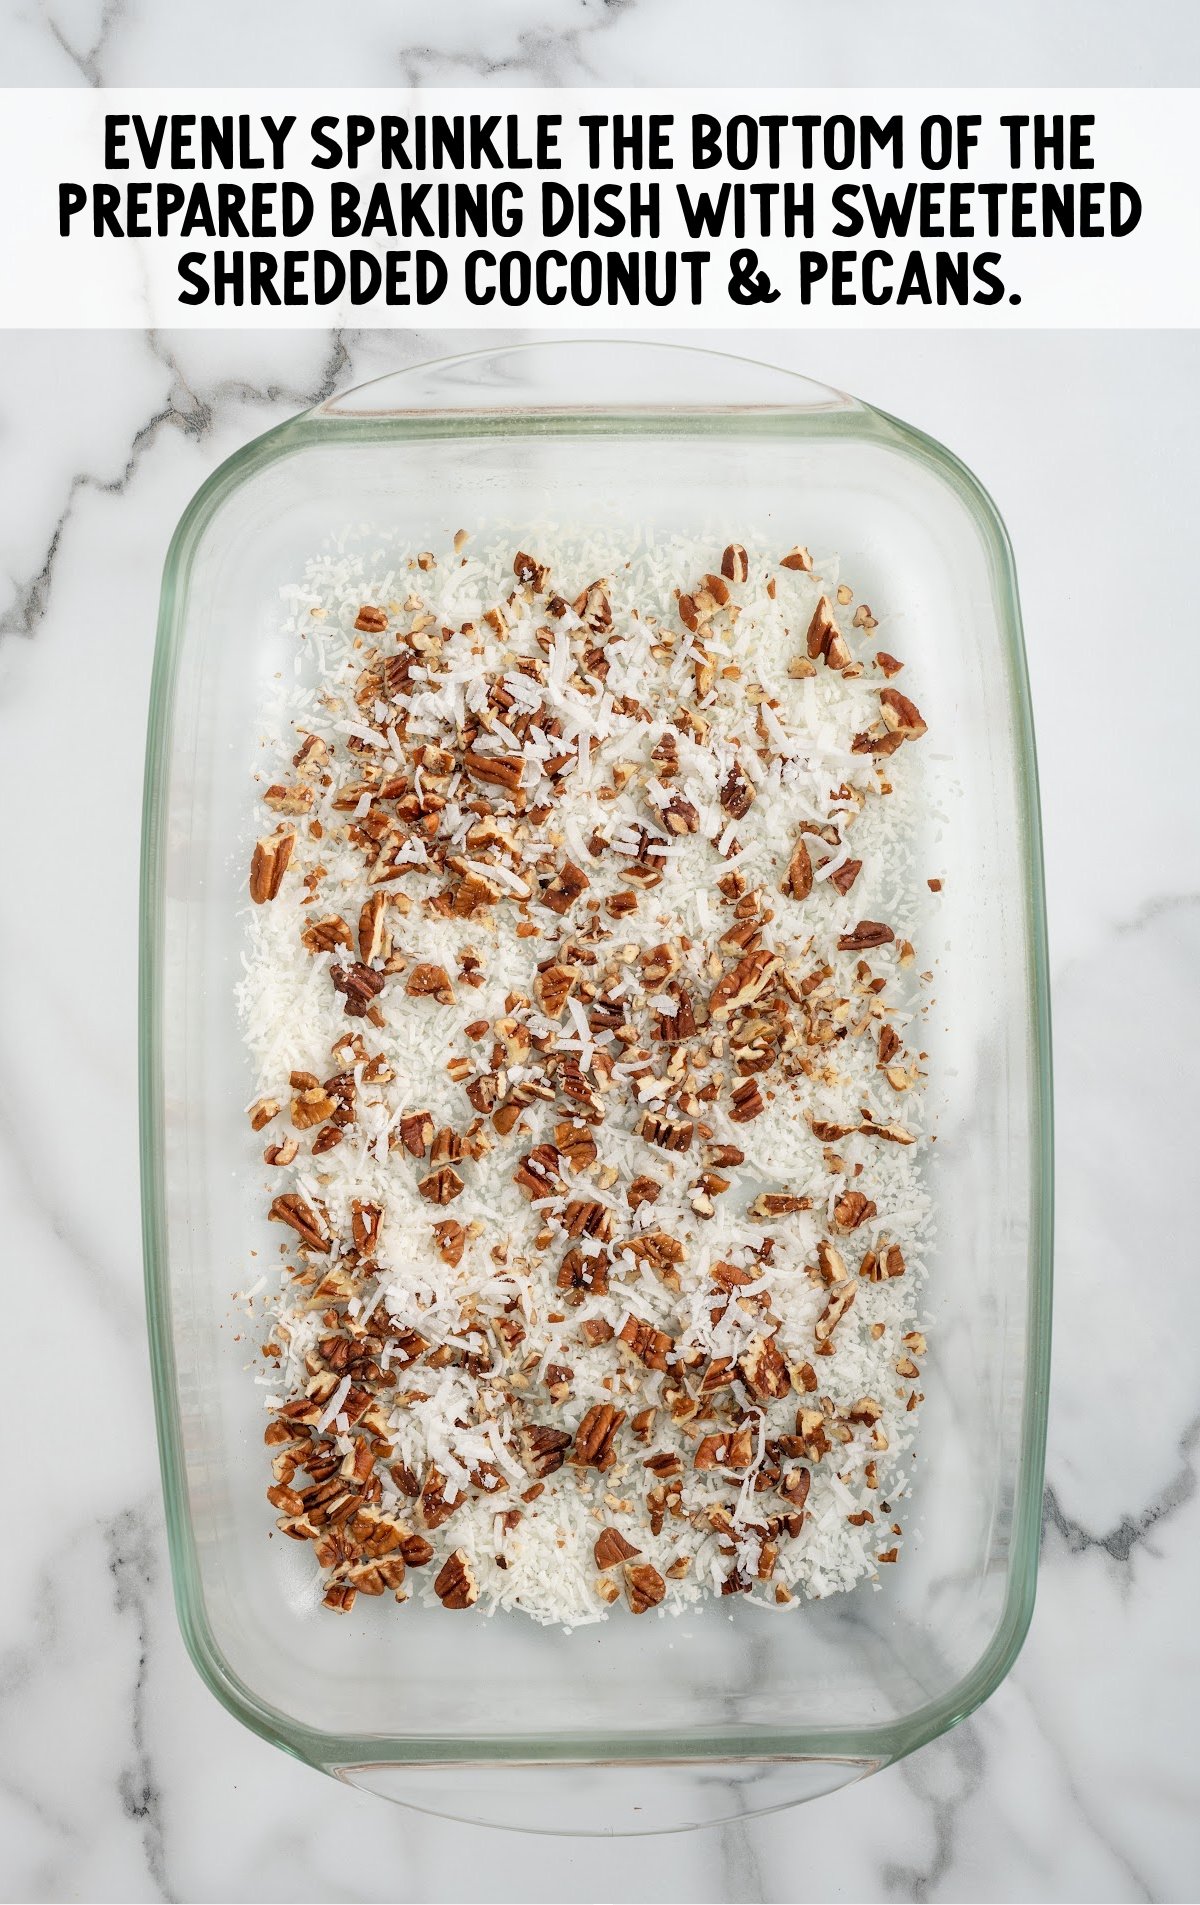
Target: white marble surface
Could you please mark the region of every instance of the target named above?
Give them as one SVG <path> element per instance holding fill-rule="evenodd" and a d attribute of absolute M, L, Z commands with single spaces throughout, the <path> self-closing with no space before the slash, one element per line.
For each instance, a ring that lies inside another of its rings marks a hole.
<path fill-rule="evenodd" d="M 142 739 L 159 574 L 168 534 L 194 487 L 231 449 L 323 391 L 455 341 L 438 338 L 69 335 L 6 339 L 0 375 L 2 605 L 0 755 L 19 821 L 7 831 L 3 911 L 8 980 L 0 1000 L 0 1175 L 10 1316 L 8 1438 L 29 1453 L 12 1464 L 0 1656 L 0 1888 L 14 1898 L 349 1899 L 1184 1899 L 1200 1880 L 1196 1726 L 1200 1285 L 1187 1216 L 1200 910 L 1192 785 L 1198 666 L 1188 562 L 1200 465 L 1193 426 L 1200 353 L 1194 337 L 855 338 L 779 336 L 776 355 L 916 421 L 956 447 L 990 485 L 1012 529 L 1020 564 L 1042 760 L 1056 1003 L 1060 1206 L 1056 1351 L 1043 1572 L 1033 1631 L 1012 1677 L 977 1717 L 896 1769 L 801 1812 L 679 1840 L 585 1844 L 492 1834 L 398 1811 L 325 1782 L 242 1731 L 207 1694 L 185 1658 L 170 1606 L 142 1325 L 135 1134 L 135 901 Z M 53 1400 L 65 1367 L 69 1408 Z"/>
<path fill-rule="evenodd" d="M 135 912 L 143 730 L 160 568 L 171 528 L 198 483 L 232 449 L 325 391 L 470 340 L 421 335 L 7 336 L 0 347 L 0 769 L 10 795 L 0 900 L 0 1202 L 7 1301 L 8 1540 L 0 1616 L 0 1895 L 17 1899 L 1189 1900 L 1200 1886 L 1197 1576 L 1200 1288 L 1188 1201 L 1200 912 L 1193 763 L 1199 686 L 1192 568 L 1200 461 L 1195 428 L 1200 352 L 1195 336 L 780 336 L 759 349 L 909 418 L 958 449 L 993 491 L 1012 531 L 1021 572 L 1042 765 L 1056 1014 L 1059 1224 L 1055 1362 L 1042 1577 L 1033 1629 L 1013 1675 L 978 1716 L 897 1768 L 802 1811 L 682 1839 L 610 1843 L 533 1840 L 438 1823 L 325 1782 L 240 1729 L 205 1691 L 185 1657 L 170 1602 L 142 1319 L 135 1110 Z M 368 0 L 335 19 L 315 0 L 211 0 L 201 9 L 122 0 L 9 0 L 0 10 L 7 83 L 751 83 L 764 76 L 814 82 L 1187 83 L 1200 68 L 1200 11 L 1183 0 L 1148 0 L 1131 28 L 1124 0 L 1012 0 L 1003 8 L 940 0 L 759 0 L 731 11 L 719 0 L 506 0 L 433 6 Z"/>

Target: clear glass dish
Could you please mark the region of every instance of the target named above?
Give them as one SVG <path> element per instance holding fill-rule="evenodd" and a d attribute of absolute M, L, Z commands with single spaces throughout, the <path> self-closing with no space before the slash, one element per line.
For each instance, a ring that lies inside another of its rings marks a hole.
<path fill-rule="evenodd" d="M 1012 553 L 997 511 L 972 475 L 937 443 L 850 398 L 757 363 L 669 346 L 583 341 L 487 351 L 402 372 L 324 404 L 249 444 L 205 483 L 180 522 L 165 567 L 149 730 L 144 815 L 141 994 L 142 1163 L 147 1304 L 175 1597 L 185 1641 L 207 1685 L 243 1723 L 314 1766 L 418 1807 L 532 1830 L 663 1831 L 795 1803 L 886 1765 L 952 1726 L 991 1694 L 1016 1657 L 1032 1611 L 1038 1546 L 1048 1370 L 1051 1266 L 1050 1060 L 1043 891 L 1034 749 Z M 903 617 L 902 647 L 925 719 L 941 818 L 929 828 L 946 880 L 926 935 L 937 976 L 929 1036 L 937 1137 L 928 1168 L 940 1218 L 925 1302 L 932 1324 L 908 1547 L 884 1585 L 808 1604 L 783 1618 L 721 1602 L 680 1620 L 616 1620 L 569 1634 L 504 1615 L 475 1621 L 377 1603 L 335 1620 L 302 1590 L 312 1562 L 269 1533 L 261 1397 L 246 1373 L 230 1296 L 265 1225 L 245 1181 L 244 1108 L 252 1088 L 234 1014 L 257 716 L 270 675 L 289 663 L 277 594 L 332 531 L 353 522 L 384 525 L 410 549 L 439 545 L 459 526 L 535 525 L 549 513 L 558 521 L 647 523 L 725 541 L 757 532 L 839 553 L 859 592 Z"/>

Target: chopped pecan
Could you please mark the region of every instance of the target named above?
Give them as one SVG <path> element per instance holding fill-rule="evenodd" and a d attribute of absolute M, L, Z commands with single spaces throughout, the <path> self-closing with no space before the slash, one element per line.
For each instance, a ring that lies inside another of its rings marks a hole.
<path fill-rule="evenodd" d="M 625 1320 L 617 1333 L 619 1340 L 625 1344 L 631 1355 L 648 1368 L 664 1371 L 668 1368 L 668 1358 L 674 1347 L 674 1339 L 667 1333 L 658 1329 L 650 1323 L 631 1314 Z"/>
<path fill-rule="evenodd" d="M 448 974 L 443 966 L 430 963 L 420 963 L 414 966 L 406 981 L 405 991 L 408 996 L 415 997 L 431 996 L 440 1004 L 452 1006 L 455 1002 L 455 994 Z"/>
<path fill-rule="evenodd" d="M 418 1182 L 419 1193 L 432 1203 L 444 1205 L 460 1195 L 464 1187 L 464 1181 L 449 1164 L 440 1167 Z"/>
<path fill-rule="evenodd" d="M 594 1546 L 594 1557 L 596 1568 L 602 1572 L 634 1558 L 642 1551 L 626 1540 L 617 1529 L 605 1526 L 597 1537 Z"/>
<path fill-rule="evenodd" d="M 451 1553 L 435 1578 L 434 1585 L 435 1591 L 443 1606 L 451 1610 L 463 1610 L 474 1604 L 478 1597 L 478 1582 L 465 1551 L 460 1548 Z"/>
<path fill-rule="evenodd" d="M 264 1096 L 256 1101 L 250 1108 L 249 1116 L 252 1128 L 256 1132 L 260 1131 L 278 1115 L 281 1108 L 281 1101 L 276 1097 Z"/>
<path fill-rule="evenodd" d="M 808 1497 L 811 1484 L 811 1470 L 797 1467 L 788 1471 L 781 1476 L 779 1490 L 793 1512 L 802 1512 Z"/>
<path fill-rule="evenodd" d="M 537 593 L 543 592 L 550 577 L 550 568 L 523 551 L 517 551 L 512 565 L 514 574 L 521 583 L 530 587 Z"/>
<path fill-rule="evenodd" d="M 833 1212 L 834 1223 L 841 1230 L 850 1231 L 877 1215 L 877 1205 L 860 1191 L 846 1190 L 835 1202 Z"/>
<path fill-rule="evenodd" d="M 813 562 L 807 548 L 797 545 L 780 559 L 779 567 L 790 570 L 811 573 L 813 569 Z"/>
<path fill-rule="evenodd" d="M 881 690 L 879 696 L 882 718 L 889 732 L 899 734 L 905 740 L 917 739 L 927 732 L 927 726 L 913 702 L 896 690 L 890 687 Z"/>
<path fill-rule="evenodd" d="M 829 875 L 829 882 L 843 897 L 848 894 L 859 874 L 863 864 L 861 860 L 852 858 L 846 860 L 842 865 Z"/>
<path fill-rule="evenodd" d="M 511 792 L 517 791 L 521 785 L 525 765 L 523 755 L 483 755 L 469 748 L 463 755 L 462 760 L 465 770 L 473 779 L 501 787 Z"/>
<path fill-rule="evenodd" d="M 313 791 L 310 787 L 285 784 L 274 784 L 267 789 L 263 796 L 263 802 L 275 812 L 290 815 L 298 815 L 310 811 L 313 801 Z"/>
<path fill-rule="evenodd" d="M 401 1139 L 405 1149 L 415 1158 L 423 1159 L 431 1147 L 435 1128 L 432 1116 L 428 1111 L 418 1111 L 401 1117 L 399 1128 Z"/>
<path fill-rule="evenodd" d="M 648 1142 L 666 1150 L 685 1151 L 690 1148 L 694 1133 L 694 1123 L 689 1120 L 674 1120 L 646 1110 L 642 1116 L 636 1128 L 637 1134 Z"/>
<path fill-rule="evenodd" d="M 562 1159 L 555 1145 L 542 1144 L 537 1146 L 520 1161 L 513 1180 L 526 1196 L 533 1200 L 553 1195 L 562 1183 L 559 1167 Z"/>
<path fill-rule="evenodd" d="M 755 790 L 736 759 L 722 786 L 720 796 L 720 804 L 723 810 L 735 820 L 743 818 L 749 810 L 755 798 Z"/>
<path fill-rule="evenodd" d="M 894 930 L 885 923 L 869 920 L 860 920 L 851 931 L 841 935 L 838 940 L 838 949 L 842 951 L 859 951 L 878 947 L 893 942 L 896 936 Z"/>
<path fill-rule="evenodd" d="M 751 1428 L 744 1426 L 729 1432 L 704 1436 L 697 1446 L 693 1460 L 694 1469 L 702 1471 L 720 1468 L 736 1469 L 748 1467 L 754 1456 L 754 1437 Z"/>
<path fill-rule="evenodd" d="M 765 949 L 759 949 L 746 954 L 719 980 L 710 997 L 709 1005 L 712 1018 L 723 1020 L 760 997 L 768 988 L 780 966 L 778 956 Z"/>
<path fill-rule="evenodd" d="M 652 1565 L 645 1563 L 625 1563 L 624 1574 L 628 1604 L 633 1614 L 640 1614 L 659 1604 L 663 1599 L 666 1591 L 663 1577 Z"/>
<path fill-rule="evenodd" d="M 804 900 L 811 894 L 813 883 L 813 871 L 811 857 L 802 833 L 795 842 L 781 889 L 784 894 L 798 901 Z"/>
<path fill-rule="evenodd" d="M 749 1214 L 762 1219 L 769 1219 L 811 1209 L 813 1201 L 810 1197 L 787 1193 L 764 1193 L 758 1194 L 749 1207 Z"/>
<path fill-rule="evenodd" d="M 637 1209 L 642 1202 L 654 1203 L 662 1192 L 662 1186 L 659 1181 L 647 1175 L 638 1175 L 630 1183 L 626 1192 L 627 1201 L 632 1209 Z"/>
<path fill-rule="evenodd" d="M 816 1324 L 814 1334 L 818 1344 L 826 1343 L 831 1339 L 838 1323 L 855 1300 L 856 1290 L 852 1282 L 847 1281 L 837 1287 Z"/>
<path fill-rule="evenodd" d="M 366 1015 L 386 983 L 386 975 L 357 961 L 347 966 L 338 965 L 328 968 L 334 988 L 345 995 L 344 1011 L 347 1016 L 362 1017 Z"/>
<path fill-rule="evenodd" d="M 358 947 L 361 960 L 369 966 L 378 958 L 387 956 L 388 944 L 384 929 L 384 917 L 387 904 L 387 895 L 377 891 L 368 898 L 360 909 L 358 925 Z"/>
<path fill-rule="evenodd" d="M 589 876 L 567 859 L 541 895 L 542 902 L 558 915 L 565 914 L 574 901 L 590 886 Z"/>
<path fill-rule="evenodd" d="M 753 1339 L 748 1349 L 738 1360 L 738 1368 L 748 1389 L 758 1400 L 777 1400 L 790 1393 L 791 1381 L 789 1372 L 774 1335 L 760 1335 Z"/>
<path fill-rule="evenodd" d="M 571 967 L 556 963 L 537 973 L 534 984 L 535 995 L 542 1011 L 547 1018 L 558 1019 L 562 1016 L 569 995 L 575 986 L 578 975 Z"/>
<path fill-rule="evenodd" d="M 580 1327 L 580 1337 L 591 1347 L 597 1347 L 613 1339 L 614 1333 L 611 1323 L 602 1318 L 592 1318 L 584 1321 Z"/>
<path fill-rule="evenodd" d="M 575 1171 L 580 1171 L 597 1159 L 598 1152 L 595 1140 L 586 1126 L 569 1121 L 560 1121 L 554 1127 L 555 1148 Z"/>
<path fill-rule="evenodd" d="M 257 840 L 253 851 L 249 880 L 250 898 L 258 905 L 275 899 L 279 893 L 283 878 L 291 857 L 295 841 L 294 829 L 281 827 L 274 834 Z"/>
<path fill-rule="evenodd" d="M 562 1467 L 566 1453 L 572 1442 L 571 1435 L 548 1424 L 527 1424 L 517 1430 L 517 1439 L 522 1461 L 527 1471 L 537 1479 L 544 1479 Z"/>
<path fill-rule="evenodd" d="M 352 950 L 353 943 L 348 925 L 344 919 L 337 915 L 332 915 L 307 923 L 301 934 L 301 940 L 307 950 L 313 953 L 332 950 L 340 945 Z"/>
<path fill-rule="evenodd" d="M 331 1248 L 331 1240 L 321 1216 L 298 1193 L 288 1193 L 275 1197 L 268 1213 L 270 1220 L 281 1222 L 289 1226 L 296 1232 L 302 1243 L 322 1254 L 328 1254 Z"/>
<path fill-rule="evenodd" d="M 727 546 L 723 553 L 721 564 L 721 576 L 733 581 L 744 582 L 748 579 L 749 564 L 747 552 L 744 546 L 735 543 Z"/>
<path fill-rule="evenodd" d="M 696 807 L 680 795 L 675 795 L 663 811 L 663 819 L 668 830 L 676 835 L 693 834 L 697 833 L 699 828 L 699 813 Z"/>
<path fill-rule="evenodd" d="M 354 625 L 356 630 L 375 634 L 385 632 L 389 623 L 386 611 L 377 606 L 369 604 L 361 604 Z"/>
<path fill-rule="evenodd" d="M 578 1427 L 569 1460 L 573 1466 L 603 1470 L 611 1466 L 615 1460 L 613 1445 L 618 1431 L 625 1418 L 625 1412 L 616 1410 L 611 1404 L 597 1404 L 588 1410 Z"/>
<path fill-rule="evenodd" d="M 444 1220 L 433 1224 L 439 1254 L 443 1262 L 452 1267 L 457 1266 L 460 1262 L 464 1253 L 466 1238 L 466 1232 L 462 1224 L 454 1220 Z"/>
<path fill-rule="evenodd" d="M 747 1078 L 733 1090 L 729 1114 L 732 1122 L 748 1122 L 761 1114 L 765 1107 L 765 1102 L 756 1078 Z"/>

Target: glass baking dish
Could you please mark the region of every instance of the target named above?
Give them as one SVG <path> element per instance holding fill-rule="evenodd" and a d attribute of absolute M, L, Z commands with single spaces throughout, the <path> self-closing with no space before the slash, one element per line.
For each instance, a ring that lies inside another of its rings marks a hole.
<path fill-rule="evenodd" d="M 206 1683 L 244 1724 L 318 1768 L 408 1803 L 468 1819 L 553 1831 L 655 1831 L 765 1810 L 813 1796 L 888 1764 L 952 1726 L 991 1694 L 1014 1660 L 1031 1616 L 1037 1562 L 1048 1369 L 1051 1265 L 1051 1114 L 1045 928 L 1034 746 L 1012 554 L 998 513 L 974 477 L 939 444 L 849 397 L 738 358 L 651 344 L 578 341 L 489 350 L 402 372 L 327 402 L 253 442 L 212 475 L 185 512 L 166 559 L 149 729 L 144 811 L 141 984 L 142 1163 L 147 1304 L 174 1589 L 185 1642 Z M 546 519 L 712 534 L 714 548 L 760 533 L 838 553 L 860 593 L 902 619 L 902 649 L 929 728 L 930 846 L 946 879 L 925 933 L 937 1004 L 930 1016 L 930 1182 L 940 1215 L 925 1301 L 930 1343 L 907 1550 L 883 1585 L 807 1604 L 783 1617 L 720 1601 L 682 1619 L 617 1620 L 567 1633 L 508 1616 L 474 1620 L 361 1600 L 353 1617 L 330 1617 L 308 1590 L 312 1562 L 270 1532 L 261 1393 L 250 1380 L 231 1296 L 266 1228 L 246 1171 L 244 1108 L 253 1086 L 235 1017 L 257 716 L 273 673 L 290 664 L 278 596 L 332 531 L 365 523 L 409 550 L 443 544 L 458 526 L 534 528 Z"/>

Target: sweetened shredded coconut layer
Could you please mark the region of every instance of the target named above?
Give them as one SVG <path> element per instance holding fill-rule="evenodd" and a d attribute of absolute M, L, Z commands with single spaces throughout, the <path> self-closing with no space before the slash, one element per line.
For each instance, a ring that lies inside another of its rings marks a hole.
<path fill-rule="evenodd" d="M 286 599 L 296 667 L 269 713 L 258 779 L 267 827 L 253 847 L 242 1015 L 260 1086 L 249 1117 L 263 1156 L 264 1205 L 284 1234 L 264 1351 L 278 1527 L 313 1548 L 330 1609 L 381 1593 L 573 1624 L 604 1618 L 611 1605 L 677 1610 L 704 1595 L 745 1595 L 776 1608 L 854 1586 L 897 1559 L 925 1341 L 917 1324 L 929 1201 L 923 1184 L 921 984 L 914 948 L 923 723 L 871 614 L 827 561 L 654 537 L 624 549 L 577 532 L 475 548 L 461 531 L 450 548 L 397 561 L 346 544 L 316 561 Z"/>

